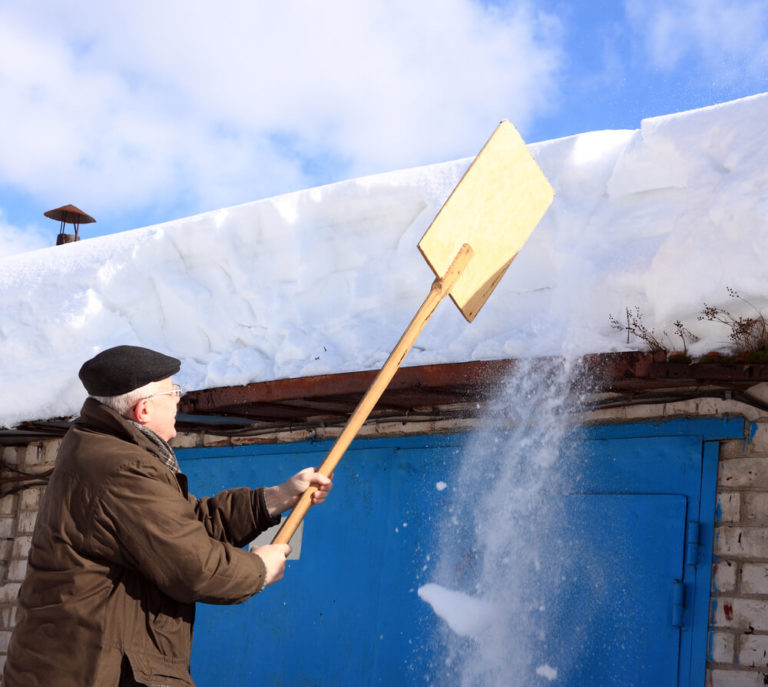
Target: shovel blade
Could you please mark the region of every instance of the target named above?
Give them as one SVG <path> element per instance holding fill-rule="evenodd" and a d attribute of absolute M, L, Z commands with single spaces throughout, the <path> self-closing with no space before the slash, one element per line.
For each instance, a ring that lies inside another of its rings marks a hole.
<path fill-rule="evenodd" d="M 450 291 L 451 298 L 467 320 L 471 322 L 485 303 L 553 200 L 554 191 L 514 126 L 504 119 L 499 125 L 475 159 L 442 207 L 418 244 L 419 249 L 437 277 L 443 276 L 464 242 L 470 244 L 475 254 L 466 270 Z"/>

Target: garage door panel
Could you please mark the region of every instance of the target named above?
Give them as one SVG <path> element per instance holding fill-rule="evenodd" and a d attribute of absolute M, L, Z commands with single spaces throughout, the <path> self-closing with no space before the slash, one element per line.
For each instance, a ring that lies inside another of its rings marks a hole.
<path fill-rule="evenodd" d="M 547 630 L 537 650 L 540 663 L 557 667 L 560 684 L 574 686 L 645 685 L 648 674 L 654 675 L 654 685 L 674 687 L 678 683 L 679 629 L 672 624 L 672 601 L 677 581 L 682 580 L 687 498 L 679 495 L 599 495 L 581 494 L 564 496 L 567 521 L 556 534 L 557 539 L 566 542 L 564 549 L 569 554 L 561 566 L 561 578 L 548 601 L 549 613 L 543 615 Z"/>

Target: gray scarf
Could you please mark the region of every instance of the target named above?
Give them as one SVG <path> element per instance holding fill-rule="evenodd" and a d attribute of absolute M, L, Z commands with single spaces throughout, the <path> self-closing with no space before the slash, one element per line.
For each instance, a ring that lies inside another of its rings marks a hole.
<path fill-rule="evenodd" d="M 129 422 L 143 433 L 152 443 L 156 449 L 155 453 L 161 460 L 173 473 L 177 474 L 181 473 L 180 467 L 177 459 L 172 449 L 169 444 L 152 430 L 141 424 L 130 419 Z"/>

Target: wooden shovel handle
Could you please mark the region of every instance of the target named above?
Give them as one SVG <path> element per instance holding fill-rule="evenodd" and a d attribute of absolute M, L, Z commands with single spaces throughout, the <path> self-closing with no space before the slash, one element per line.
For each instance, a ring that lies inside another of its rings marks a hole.
<path fill-rule="evenodd" d="M 444 275 L 435 279 L 428 295 L 390 355 L 350 417 L 341 433 L 318 469 L 321 474 L 330 476 L 354 438 L 394 376 L 398 368 L 418 337 L 439 303 L 449 292 L 462 273 L 473 254 L 470 244 L 463 244 Z M 311 506 L 311 496 L 317 488 L 311 487 L 302 494 L 299 501 L 271 543 L 288 543 Z"/>

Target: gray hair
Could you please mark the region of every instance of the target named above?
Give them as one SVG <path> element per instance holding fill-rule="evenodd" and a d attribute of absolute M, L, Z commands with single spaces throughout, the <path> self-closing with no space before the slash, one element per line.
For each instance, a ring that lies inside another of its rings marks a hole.
<path fill-rule="evenodd" d="M 91 396 L 96 400 L 114 410 L 124 417 L 128 417 L 129 413 L 139 401 L 155 393 L 158 387 L 158 382 L 153 381 L 141 387 L 120 395 L 100 397 L 98 396 Z"/>

